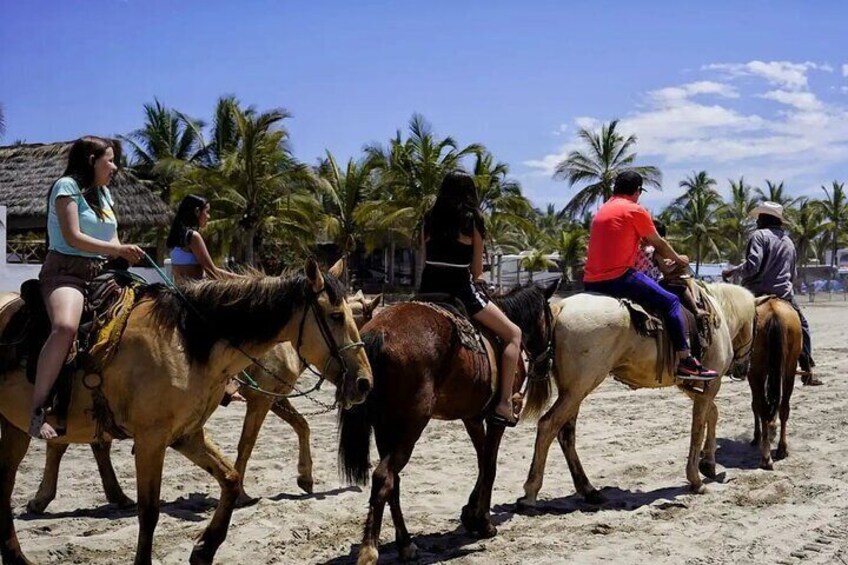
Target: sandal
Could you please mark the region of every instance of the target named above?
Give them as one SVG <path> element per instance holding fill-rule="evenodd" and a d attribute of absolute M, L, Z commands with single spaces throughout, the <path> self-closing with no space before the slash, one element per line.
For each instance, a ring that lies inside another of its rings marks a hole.
<path fill-rule="evenodd" d="M 518 419 L 511 420 L 494 412 L 488 416 L 486 420 L 489 425 L 506 427 L 510 428 L 514 428 L 518 423 Z"/>

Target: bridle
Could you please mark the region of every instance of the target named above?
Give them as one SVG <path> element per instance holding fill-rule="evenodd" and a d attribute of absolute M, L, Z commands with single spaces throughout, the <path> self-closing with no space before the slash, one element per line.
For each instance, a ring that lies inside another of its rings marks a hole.
<path fill-rule="evenodd" d="M 546 298 L 545 300 L 544 311 L 546 327 L 547 327 L 546 346 L 542 352 L 530 358 L 529 363 L 527 380 L 546 380 L 555 354 L 555 346 L 553 316 L 550 306 Z M 524 335 L 522 335 L 522 347 L 529 355 L 530 351 L 526 344 Z M 536 366 L 541 366 L 544 370 L 537 371 Z M 542 375 L 534 377 L 537 374 Z"/>
<path fill-rule="evenodd" d="M 326 292 L 326 286 L 317 292 L 307 290 L 307 303 L 303 310 L 303 314 L 300 322 L 296 344 L 296 352 L 302 366 L 319 377 L 317 382 L 312 389 L 289 397 L 306 395 L 313 391 L 318 390 L 325 379 L 324 374 L 332 361 L 337 361 L 342 369 L 340 382 L 344 383 L 349 376 L 350 372 L 342 354 L 351 349 L 364 348 L 364 342 L 360 341 L 339 346 L 336 342 L 318 304 L 318 298 L 321 294 Z M 312 312 L 321 335 L 330 353 L 320 373 L 315 371 L 305 359 L 301 352 L 306 319 L 310 311 Z"/>

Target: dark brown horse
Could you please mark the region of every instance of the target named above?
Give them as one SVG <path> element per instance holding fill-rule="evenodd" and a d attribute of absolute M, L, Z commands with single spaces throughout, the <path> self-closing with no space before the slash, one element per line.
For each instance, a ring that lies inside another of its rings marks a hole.
<path fill-rule="evenodd" d="M 489 538 L 497 533 L 489 514 L 491 494 L 496 472 L 497 453 L 504 428 L 484 424 L 487 408 L 495 394 L 493 383 L 498 383 L 496 363 L 481 361 L 479 354 L 461 346 L 453 322 L 426 305 L 414 302 L 392 306 L 378 313 L 361 331 L 374 375 L 374 388 L 365 404 L 340 412 L 340 462 L 348 480 L 362 485 L 366 482 L 369 469 L 370 434 L 373 428 L 380 460 L 373 473 L 368 515 L 358 561 L 361 565 L 377 563 L 379 538 L 385 504 L 389 503 L 401 559 L 413 559 L 417 552 L 405 525 L 400 506 L 400 473 L 409 460 L 416 442 L 431 419 L 462 420 L 477 453 L 478 480 L 461 515 L 462 523 L 471 534 Z M 530 379 L 546 378 L 552 357 L 553 319 L 548 301 L 556 287 L 556 282 L 544 288 L 531 285 L 494 299 L 507 316 L 521 328 L 523 346 L 530 360 Z M 487 342 L 489 360 L 495 359 L 491 345 Z"/>
<path fill-rule="evenodd" d="M 758 302 L 756 331 L 748 376 L 748 380 L 752 393 L 752 407 L 754 414 L 754 438 L 751 445 L 759 445 L 761 454 L 760 468 L 771 470 L 773 466 L 771 454 L 771 441 L 776 425 L 775 419 L 779 411 L 781 425 L 780 438 L 774 459 L 779 460 L 789 456 L 786 437 L 787 423 L 790 411 L 790 400 L 794 387 L 795 371 L 802 348 L 802 335 L 800 318 L 790 303 L 776 298 L 760 298 Z"/>

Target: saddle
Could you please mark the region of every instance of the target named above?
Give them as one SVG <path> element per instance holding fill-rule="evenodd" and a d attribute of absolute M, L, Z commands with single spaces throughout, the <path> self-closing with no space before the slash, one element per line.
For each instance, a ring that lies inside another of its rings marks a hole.
<path fill-rule="evenodd" d="M 90 284 L 76 338 L 45 405 L 45 411 L 56 416 L 62 428 L 66 419 L 73 383 L 73 375 L 81 368 L 86 374 L 101 373 L 114 354 L 137 296 L 144 284 L 127 271 L 107 271 L 94 279 Z M 3 345 L 0 357 L 0 373 L 18 366 L 24 366 L 28 382 L 35 383 L 38 356 L 50 332 L 51 327 L 38 279 L 30 279 L 21 284 L 20 294 L 23 304 L 13 313 L 1 340 Z"/>
<path fill-rule="evenodd" d="M 683 316 L 692 352 L 696 357 L 701 358 L 704 351 L 712 343 L 712 329 L 718 327 L 719 319 L 711 303 L 704 294 L 705 288 L 702 283 L 696 281 L 689 276 L 679 276 L 664 281 L 666 289 L 678 295 L 681 299 Z M 627 299 L 619 299 L 627 309 L 635 330 L 642 336 L 654 338 L 657 346 L 657 357 L 656 376 L 657 382 L 661 382 L 666 374 L 674 375 L 676 360 L 675 352 L 660 314 L 649 310 L 639 304 Z M 693 304 L 683 296 L 688 289 L 695 302 Z"/>
<path fill-rule="evenodd" d="M 498 380 L 493 373 L 492 368 L 499 368 L 503 344 L 499 338 L 487 328 L 477 323 L 469 317 L 464 305 L 449 294 L 436 293 L 416 294 L 411 302 L 426 306 L 435 312 L 449 320 L 454 328 L 459 345 L 474 354 L 476 374 L 478 378 L 488 377 L 492 385 L 492 396 L 489 403 L 495 399 L 498 391 Z M 518 389 L 522 386 L 526 373 L 520 366 L 515 382 Z M 494 359 L 490 358 L 486 344 L 487 340 L 492 347 Z"/>

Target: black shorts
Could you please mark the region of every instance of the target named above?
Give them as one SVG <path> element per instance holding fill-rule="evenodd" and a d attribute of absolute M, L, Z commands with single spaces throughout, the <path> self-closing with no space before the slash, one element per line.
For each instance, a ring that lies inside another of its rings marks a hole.
<path fill-rule="evenodd" d="M 419 293 L 443 293 L 451 295 L 462 303 L 469 316 L 473 316 L 483 310 L 490 301 L 486 295 L 476 287 L 470 272 L 467 268 L 446 267 L 431 265 L 425 265 Z"/>

